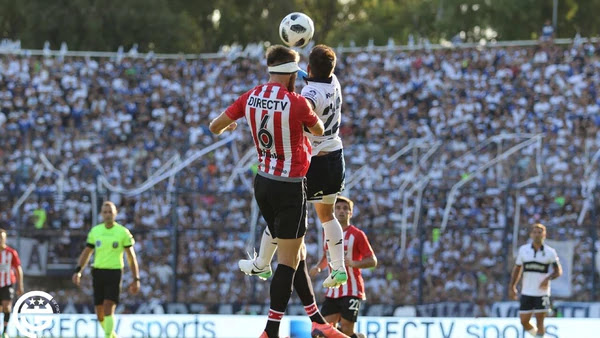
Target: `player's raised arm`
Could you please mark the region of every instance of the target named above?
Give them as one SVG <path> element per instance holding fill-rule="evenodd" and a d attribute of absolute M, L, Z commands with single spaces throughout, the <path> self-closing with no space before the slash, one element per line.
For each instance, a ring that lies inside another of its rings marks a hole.
<path fill-rule="evenodd" d="M 209 125 L 209 129 L 213 134 L 218 135 L 222 134 L 225 131 L 232 131 L 236 129 L 237 125 L 236 120 L 243 117 L 246 105 L 246 102 L 250 93 L 251 92 L 246 92 L 246 93 L 237 98 L 235 102 L 231 105 L 217 117 L 211 121 Z"/>
<path fill-rule="evenodd" d="M 215 135 L 219 135 L 226 131 L 232 131 L 236 129 L 237 123 L 233 120 L 227 116 L 226 112 L 222 112 L 219 116 L 212 120 L 209 126 L 210 131 Z"/>

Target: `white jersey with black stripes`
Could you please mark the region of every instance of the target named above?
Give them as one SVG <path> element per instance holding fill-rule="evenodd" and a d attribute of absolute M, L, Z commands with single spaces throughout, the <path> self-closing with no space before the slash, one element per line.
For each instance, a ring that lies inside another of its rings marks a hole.
<path fill-rule="evenodd" d="M 325 131 L 323 136 L 315 136 L 307 132 L 310 141 L 312 146 L 312 154 L 313 156 L 322 151 L 330 152 L 338 150 L 343 148 L 342 142 L 339 136 L 339 131 L 341 120 L 342 92 L 341 87 L 336 76 L 332 75 L 329 79 L 323 80 L 308 79 L 307 84 L 302 90 L 301 95 L 309 100 L 313 104 L 315 113 L 317 114 L 324 124 Z"/>
<path fill-rule="evenodd" d="M 525 244 L 520 247 L 516 259 L 516 265 L 523 267 L 523 274 L 522 279 L 523 281 L 521 294 L 528 296 L 550 296 L 550 283 L 548 283 L 548 288 L 544 289 L 540 288 L 540 285 L 545 278 L 552 272 L 549 266 L 559 262 L 559 259 L 556 250 L 545 244 L 538 250 L 535 250 L 532 244 Z"/>

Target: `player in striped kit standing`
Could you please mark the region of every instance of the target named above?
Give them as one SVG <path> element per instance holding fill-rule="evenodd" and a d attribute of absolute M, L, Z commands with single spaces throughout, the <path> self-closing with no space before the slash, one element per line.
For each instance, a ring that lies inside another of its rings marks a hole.
<path fill-rule="evenodd" d="M 306 173 L 310 165 L 311 145 L 303 130 L 306 128 L 316 135 L 322 135 L 324 131 L 323 123 L 310 107 L 306 99 L 294 92 L 299 56 L 297 52 L 280 45 L 276 45 L 269 48 L 266 55 L 270 82 L 258 86 L 243 94 L 229 107 L 210 123 L 210 130 L 218 136 L 225 131 L 234 131 L 237 126 L 235 120 L 245 117 L 251 132 L 259 160 L 258 170 L 254 183 L 254 195 L 262 215 L 266 222 L 270 233 L 278 248 L 278 265 L 270 285 L 270 307 L 267 324 L 261 338 L 278 338 L 280 322 L 287 307 L 294 284 L 303 302 L 314 302 L 314 295 L 307 268 L 299 269 L 301 248 L 303 247 L 306 228 Z M 326 322 L 314 305 L 315 311 L 311 310 L 312 334 L 328 337 L 346 337 Z"/>
<path fill-rule="evenodd" d="M 18 281 L 17 295 L 21 296 L 24 292 L 23 283 L 23 273 L 19 256 L 16 250 L 10 247 L 6 244 L 7 234 L 4 229 L 0 229 L 0 296 L 2 307 L 2 311 L 4 315 L 4 322 L 2 338 L 8 337 L 7 332 L 7 328 L 12 308 L 12 300 L 14 296 L 14 284 Z"/>
<path fill-rule="evenodd" d="M 361 302 L 366 299 L 362 274 L 360 269 L 377 267 L 377 259 L 365 233 L 350 223 L 353 211 L 353 202 L 346 197 L 338 196 L 335 205 L 335 214 L 342 226 L 344 233 L 344 244 L 346 269 L 349 277 L 347 283 L 337 288 L 331 288 L 327 290 L 326 295 L 321 311 L 328 322 L 334 324 L 341 323 L 341 332 L 353 338 L 359 338 L 362 334 L 354 332 Z M 327 267 L 326 246 L 325 242 L 325 251 L 319 263 L 310 270 L 311 277 L 315 276 Z"/>

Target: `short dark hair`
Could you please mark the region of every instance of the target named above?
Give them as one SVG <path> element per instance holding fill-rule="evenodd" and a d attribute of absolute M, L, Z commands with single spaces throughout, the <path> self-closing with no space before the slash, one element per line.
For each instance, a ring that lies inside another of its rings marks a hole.
<path fill-rule="evenodd" d="M 336 55 L 333 49 L 328 46 L 320 44 L 314 47 L 311 51 L 309 58 L 309 65 L 311 69 L 311 76 L 320 79 L 325 79 L 330 78 L 334 70 L 336 63 Z"/>
<path fill-rule="evenodd" d="M 274 66 L 290 62 L 299 62 L 299 54 L 295 51 L 282 45 L 273 45 L 268 48 L 266 52 L 267 66 Z"/>
<path fill-rule="evenodd" d="M 338 195 L 336 200 L 336 204 L 339 202 L 344 202 L 348 204 L 351 212 L 353 212 L 353 210 L 354 202 L 348 198 L 340 195 Z"/>

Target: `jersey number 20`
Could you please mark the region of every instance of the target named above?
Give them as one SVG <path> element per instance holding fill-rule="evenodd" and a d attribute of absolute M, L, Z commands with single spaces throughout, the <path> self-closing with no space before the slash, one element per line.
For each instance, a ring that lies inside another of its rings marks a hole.
<path fill-rule="evenodd" d="M 324 124 L 325 131 L 323 136 L 328 136 L 335 133 L 339 126 L 337 120 L 334 125 L 329 128 L 333 121 L 337 114 L 334 114 L 339 111 L 341 104 L 341 99 L 337 94 L 335 97 L 335 102 L 330 103 L 323 111 L 323 117 L 327 116 L 331 112 L 335 113 L 333 114 L 331 115 Z"/>

